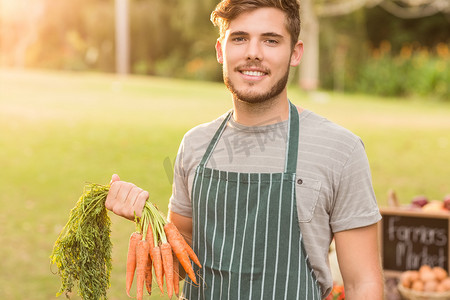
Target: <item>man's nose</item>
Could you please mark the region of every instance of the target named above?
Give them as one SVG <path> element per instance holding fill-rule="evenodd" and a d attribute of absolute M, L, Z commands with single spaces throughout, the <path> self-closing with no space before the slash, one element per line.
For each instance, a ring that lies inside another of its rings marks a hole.
<path fill-rule="evenodd" d="M 246 55 L 248 60 L 262 60 L 263 58 L 263 52 L 261 47 L 262 45 L 256 40 L 252 40 L 248 43 L 247 47 L 247 51 Z"/>

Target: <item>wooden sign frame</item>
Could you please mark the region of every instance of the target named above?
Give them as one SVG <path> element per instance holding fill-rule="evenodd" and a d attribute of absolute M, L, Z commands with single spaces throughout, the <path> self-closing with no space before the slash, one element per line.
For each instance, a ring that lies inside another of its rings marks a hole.
<path fill-rule="evenodd" d="M 403 271 L 411 269 L 417 269 L 423 264 L 428 264 L 432 266 L 440 266 L 450 272 L 450 213 L 446 212 L 432 212 L 416 211 L 390 207 L 388 208 L 380 208 L 380 212 L 383 217 L 379 225 L 379 236 L 381 255 L 383 266 L 385 272 L 397 274 Z"/>

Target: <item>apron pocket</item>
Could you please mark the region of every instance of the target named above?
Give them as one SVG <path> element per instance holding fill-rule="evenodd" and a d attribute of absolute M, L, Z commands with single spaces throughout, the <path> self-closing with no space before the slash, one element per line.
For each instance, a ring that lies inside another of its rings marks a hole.
<path fill-rule="evenodd" d="M 310 222 L 312 219 L 317 202 L 318 202 L 319 194 L 321 186 L 321 182 L 318 180 L 302 177 L 296 176 L 296 187 L 297 209 L 299 222 Z"/>

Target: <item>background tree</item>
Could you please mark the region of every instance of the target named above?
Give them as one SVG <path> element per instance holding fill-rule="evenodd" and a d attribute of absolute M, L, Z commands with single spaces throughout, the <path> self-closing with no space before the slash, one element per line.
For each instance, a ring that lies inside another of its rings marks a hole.
<path fill-rule="evenodd" d="M 305 51 L 300 70 L 299 79 L 299 85 L 306 90 L 315 90 L 319 85 L 319 23 L 321 18 L 346 15 L 365 7 L 373 7 L 378 5 L 397 17 L 404 18 L 420 18 L 438 13 L 450 14 L 450 1 L 446 0 L 301 0 L 303 25 L 301 36 L 305 43 Z"/>

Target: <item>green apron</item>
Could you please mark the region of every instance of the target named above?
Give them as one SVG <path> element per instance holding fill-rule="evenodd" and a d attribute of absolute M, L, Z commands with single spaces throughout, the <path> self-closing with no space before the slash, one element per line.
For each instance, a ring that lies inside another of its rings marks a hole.
<path fill-rule="evenodd" d="M 285 173 L 239 173 L 222 171 L 205 167 L 231 115 L 231 111 L 213 137 L 196 171 L 192 192 L 193 222 L 193 248 L 202 263 L 202 270 L 193 265 L 199 283 L 197 287 L 188 277 L 184 286 L 183 296 L 187 299 L 229 299 L 233 300 L 242 299 L 293 299 L 316 300 L 321 299 L 320 287 L 309 263 L 308 257 L 304 249 L 303 240 L 298 221 L 295 190 L 296 178 L 296 173 L 299 133 L 299 120 L 297 108 L 290 102 L 290 111 Z"/>

